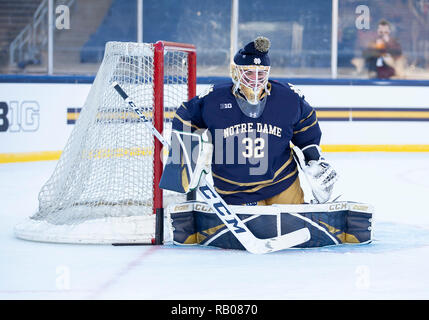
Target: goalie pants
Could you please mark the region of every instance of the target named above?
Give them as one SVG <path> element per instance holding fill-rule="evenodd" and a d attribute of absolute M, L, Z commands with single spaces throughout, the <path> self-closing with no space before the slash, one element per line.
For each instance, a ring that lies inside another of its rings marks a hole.
<path fill-rule="evenodd" d="M 285 190 L 279 194 L 269 198 L 257 202 L 257 205 L 264 206 L 264 205 L 283 204 L 304 204 L 304 194 L 302 189 L 300 183 L 299 177 L 297 177 L 295 181 Z"/>

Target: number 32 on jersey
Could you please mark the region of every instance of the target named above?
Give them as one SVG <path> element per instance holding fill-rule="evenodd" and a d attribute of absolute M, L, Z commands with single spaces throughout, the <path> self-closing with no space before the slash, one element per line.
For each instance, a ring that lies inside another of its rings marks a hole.
<path fill-rule="evenodd" d="M 263 158 L 264 156 L 265 140 L 262 138 L 254 138 L 246 137 L 242 139 L 242 143 L 245 149 L 242 153 L 243 157 L 246 158 Z"/>

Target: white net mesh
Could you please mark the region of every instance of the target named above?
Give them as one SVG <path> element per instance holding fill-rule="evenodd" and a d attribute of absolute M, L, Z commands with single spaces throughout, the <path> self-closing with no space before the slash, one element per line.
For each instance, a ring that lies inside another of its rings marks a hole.
<path fill-rule="evenodd" d="M 152 119 L 154 106 L 154 49 L 152 44 L 107 42 L 104 58 L 83 108 L 54 172 L 39 193 L 39 211 L 26 221 L 15 228 L 15 232 L 18 237 L 31 240 L 62 242 L 103 243 L 128 242 L 151 243 L 155 235 L 155 216 L 153 212 L 153 199 L 154 187 L 153 168 L 154 138 L 150 131 L 137 115 L 110 85 L 115 80 L 144 112 L 145 117 Z M 176 109 L 188 98 L 187 75 L 187 53 L 180 51 L 166 51 L 164 55 L 164 134 L 168 142 L 172 118 Z M 164 194 L 165 207 L 173 197 L 175 201 L 184 199 L 181 194 Z"/>

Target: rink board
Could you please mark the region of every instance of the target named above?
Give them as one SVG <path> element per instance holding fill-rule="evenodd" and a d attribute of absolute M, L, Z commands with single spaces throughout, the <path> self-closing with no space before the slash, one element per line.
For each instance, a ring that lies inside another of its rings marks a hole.
<path fill-rule="evenodd" d="M 317 84 L 313 83 L 308 84 L 304 81 L 296 85 L 303 93 L 310 104 L 315 107 L 323 134 L 321 143 L 324 151 L 331 152 L 342 151 L 349 152 L 358 151 L 429 152 L 429 91 L 426 85 L 391 85 L 389 81 L 381 85 L 353 85 L 341 83 L 337 85 L 333 82 Z M 9 162 L 57 159 L 72 130 L 91 87 L 91 81 L 86 80 L 68 84 L 62 78 L 60 83 L 54 83 L 52 78 L 50 82 L 37 81 L 37 83 L 3 81 L 0 86 L 0 162 Z M 197 94 L 206 89 L 209 83 L 199 83 L 197 87 Z"/>

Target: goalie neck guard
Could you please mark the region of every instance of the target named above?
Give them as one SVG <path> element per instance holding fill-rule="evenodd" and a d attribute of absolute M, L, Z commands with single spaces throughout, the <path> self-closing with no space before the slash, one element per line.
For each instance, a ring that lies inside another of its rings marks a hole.
<path fill-rule="evenodd" d="M 267 89 L 270 67 L 270 60 L 268 55 L 268 51 L 270 47 L 270 40 L 264 37 L 259 37 L 249 43 L 237 52 L 231 65 L 231 77 L 234 84 L 233 92 L 236 93 L 239 89 L 239 92 L 249 103 L 254 105 L 259 102 L 264 92 L 270 93 Z"/>

